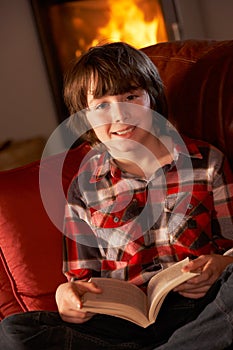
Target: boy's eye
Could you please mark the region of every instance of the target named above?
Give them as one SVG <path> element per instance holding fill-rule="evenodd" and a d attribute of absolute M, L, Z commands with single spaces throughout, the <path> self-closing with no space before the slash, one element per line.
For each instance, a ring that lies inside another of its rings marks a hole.
<path fill-rule="evenodd" d="M 96 105 L 95 109 L 97 110 L 101 110 L 105 109 L 109 107 L 109 103 L 108 102 L 104 102 L 102 103 L 101 103 L 97 105 Z"/>
<path fill-rule="evenodd" d="M 137 98 L 137 95 L 136 95 L 130 94 L 132 95 L 128 95 L 126 98 L 127 101 L 131 101 Z"/>

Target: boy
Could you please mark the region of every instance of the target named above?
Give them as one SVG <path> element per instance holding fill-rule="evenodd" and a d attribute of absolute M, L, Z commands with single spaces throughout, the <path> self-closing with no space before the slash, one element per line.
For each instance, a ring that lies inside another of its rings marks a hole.
<path fill-rule="evenodd" d="M 232 219 L 233 209 L 232 201 L 233 185 L 232 177 L 226 161 L 221 152 L 204 142 L 181 138 L 167 120 L 167 109 L 162 83 L 156 68 L 145 54 L 124 43 L 112 43 L 92 48 L 75 63 L 65 79 L 65 101 L 72 115 L 69 120 L 69 125 L 91 143 L 92 149 L 82 163 L 70 186 L 65 215 L 64 244 L 64 271 L 69 281 L 58 287 L 56 297 L 59 313 L 39 312 L 13 316 L 5 320 L 0 330 L 4 349 L 32 349 L 156 349 L 174 349 L 174 345 L 181 350 L 180 344 L 187 348 L 223 349 L 231 345 L 232 320 L 221 322 L 225 311 L 216 317 L 221 321 L 214 324 L 229 330 L 226 336 L 220 343 L 198 342 L 197 333 L 184 332 L 191 324 L 194 330 L 199 330 L 202 320 L 208 319 L 210 331 L 213 320 L 210 313 L 216 314 L 213 304 L 220 299 L 218 291 L 229 296 L 232 277 L 233 258 L 231 252 L 233 245 Z M 198 276 L 179 286 L 167 296 L 155 324 L 144 329 L 124 320 L 109 316 L 92 314 L 82 311 L 82 297 L 85 292 L 102 293 L 101 289 L 91 282 L 91 277 L 103 277 L 124 279 L 145 289 L 150 278 L 160 270 L 188 256 L 191 260 L 184 270 L 198 272 Z"/>

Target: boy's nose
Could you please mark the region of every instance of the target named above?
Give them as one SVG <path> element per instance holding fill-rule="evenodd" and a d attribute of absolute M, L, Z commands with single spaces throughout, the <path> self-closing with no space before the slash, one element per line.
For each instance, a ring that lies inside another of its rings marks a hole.
<path fill-rule="evenodd" d="M 112 121 L 113 122 L 117 123 L 122 122 L 126 122 L 129 118 L 129 111 L 127 107 L 127 104 L 123 102 L 115 102 L 117 103 L 112 103 L 111 107 Z"/>

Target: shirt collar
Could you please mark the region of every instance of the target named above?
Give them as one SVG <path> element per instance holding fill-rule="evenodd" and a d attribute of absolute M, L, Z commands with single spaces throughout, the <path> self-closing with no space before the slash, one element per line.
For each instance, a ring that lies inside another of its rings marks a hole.
<path fill-rule="evenodd" d="M 108 151 L 104 151 L 103 153 L 98 155 L 98 159 L 90 179 L 90 183 L 94 183 L 100 181 L 104 177 L 110 172 L 113 178 L 120 178 L 122 174 L 121 170 L 114 162 L 111 156 Z M 186 136 L 182 136 L 182 139 L 180 136 L 179 140 L 173 139 L 173 148 L 174 160 L 176 161 L 180 155 L 186 156 L 192 158 L 202 159 L 203 157 L 195 141 Z"/>
<path fill-rule="evenodd" d="M 102 154 L 98 155 L 97 163 L 94 170 L 90 180 L 91 183 L 99 181 L 99 180 L 107 174 L 110 170 L 110 156 L 108 152 L 106 151 L 105 150 Z"/>
<path fill-rule="evenodd" d="M 176 154 L 181 154 L 189 157 L 192 158 L 202 159 L 203 157 L 196 141 L 186 136 L 182 135 L 179 140 L 174 142 L 174 152 L 178 153 Z"/>

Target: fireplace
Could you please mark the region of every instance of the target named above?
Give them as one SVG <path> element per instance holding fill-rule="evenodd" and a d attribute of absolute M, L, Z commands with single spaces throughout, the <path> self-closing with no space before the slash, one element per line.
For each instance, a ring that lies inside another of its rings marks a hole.
<path fill-rule="evenodd" d="M 80 0 L 70 1 L 60 0 L 31 0 L 32 8 L 34 13 L 39 35 L 52 88 L 58 113 L 58 118 L 61 123 L 68 115 L 68 113 L 63 102 L 62 92 L 63 88 L 63 75 L 71 61 L 78 57 L 91 46 L 101 43 L 115 41 L 125 41 L 138 48 L 152 45 L 158 42 L 179 39 L 179 35 L 174 4 L 172 0 Z"/>

